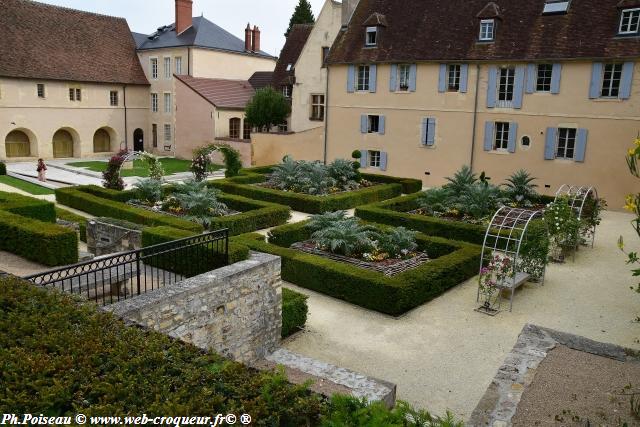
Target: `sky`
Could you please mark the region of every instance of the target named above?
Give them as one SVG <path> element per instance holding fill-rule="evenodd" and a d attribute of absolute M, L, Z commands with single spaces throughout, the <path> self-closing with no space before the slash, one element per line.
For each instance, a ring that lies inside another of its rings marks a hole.
<path fill-rule="evenodd" d="M 259 25 L 261 32 L 261 50 L 278 57 L 285 40 L 284 34 L 298 0 L 193 0 L 193 16 L 199 16 L 203 14 L 208 19 L 240 38 L 244 41 L 244 30 L 248 22 L 252 25 Z M 132 31 L 148 34 L 154 32 L 157 27 L 174 22 L 174 0 L 37 0 L 41 2 L 82 10 L 126 18 Z M 325 0 L 310 0 L 316 19 Z"/>

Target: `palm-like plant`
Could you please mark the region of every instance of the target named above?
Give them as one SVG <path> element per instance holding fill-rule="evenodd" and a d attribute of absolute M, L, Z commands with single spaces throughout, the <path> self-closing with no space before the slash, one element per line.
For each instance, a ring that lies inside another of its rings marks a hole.
<path fill-rule="evenodd" d="M 531 200 L 537 196 L 536 188 L 537 184 L 532 183 L 538 178 L 532 177 L 525 169 L 520 169 L 507 178 L 504 185 L 507 194 L 510 199 L 519 205 L 523 205 L 526 206 L 531 204 Z"/>
<path fill-rule="evenodd" d="M 447 190 L 448 190 L 455 196 L 462 194 L 468 187 L 476 183 L 478 180 L 475 173 L 472 172 L 470 167 L 464 164 L 461 169 L 456 172 L 453 177 L 448 177 L 444 178 L 449 182 L 442 187 Z"/>
<path fill-rule="evenodd" d="M 419 208 L 425 211 L 428 215 L 432 215 L 436 212 L 445 212 L 451 207 L 452 201 L 452 195 L 450 190 L 443 188 L 433 188 L 423 192 L 416 200 Z"/>
<path fill-rule="evenodd" d="M 222 216 L 228 214 L 229 210 L 225 204 L 217 200 L 218 191 L 213 189 L 206 188 L 201 191 L 176 193 L 175 198 L 179 206 L 185 213 L 186 218 L 203 224 L 208 227 L 211 217 Z"/>
<path fill-rule="evenodd" d="M 335 180 L 330 176 L 327 168 L 321 162 L 299 162 L 298 167 L 298 171 L 296 179 L 297 183 L 294 187 L 297 190 L 304 193 L 314 195 L 323 195 L 328 193 L 330 188 L 335 185 Z"/>
<path fill-rule="evenodd" d="M 314 232 L 311 237 L 318 247 L 324 248 L 333 253 L 349 256 L 368 252 L 374 249 L 374 240 L 379 237 L 372 227 L 360 224 L 358 220 L 354 218 L 345 219 L 334 223 L 330 226 Z"/>
<path fill-rule="evenodd" d="M 152 179 L 141 179 L 134 183 L 133 185 L 135 189 L 137 198 L 143 201 L 145 201 L 153 204 L 159 201 L 163 198 L 163 192 L 162 183 L 160 180 Z"/>
<path fill-rule="evenodd" d="M 347 219 L 346 215 L 346 211 L 338 211 L 334 212 L 327 212 L 323 214 L 318 214 L 311 217 L 309 221 L 306 225 L 307 228 L 313 232 L 329 227 L 335 224 L 335 223 L 343 221 Z"/>
<path fill-rule="evenodd" d="M 416 238 L 417 232 L 411 231 L 403 227 L 397 227 L 380 235 L 377 242 L 377 248 L 381 251 L 388 254 L 389 258 L 398 258 L 416 250 L 418 246 L 416 242 Z"/>
<path fill-rule="evenodd" d="M 501 206 L 509 202 L 509 200 L 498 187 L 487 183 L 475 183 L 467 188 L 460 196 L 457 201 L 456 207 L 459 211 L 476 219 L 481 219 L 495 212 Z"/>
<path fill-rule="evenodd" d="M 174 187 L 174 191 L 176 194 L 180 194 L 195 193 L 202 192 L 207 190 L 207 185 L 205 181 L 198 181 L 194 179 L 188 179 L 183 182 L 178 184 Z"/>

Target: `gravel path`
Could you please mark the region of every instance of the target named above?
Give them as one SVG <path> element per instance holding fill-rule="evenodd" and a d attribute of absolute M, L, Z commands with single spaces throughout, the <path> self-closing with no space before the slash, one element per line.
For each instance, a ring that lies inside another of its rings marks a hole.
<path fill-rule="evenodd" d="M 640 242 L 630 226 L 631 215 L 607 211 L 596 237 L 595 249 L 581 248 L 574 262 L 549 266 L 545 286 L 526 285 L 515 294 L 513 313 L 502 312 L 494 318 L 475 312 L 477 283 L 474 278 L 438 298 L 396 319 L 291 285 L 295 289 L 310 296 L 307 329 L 286 343 L 289 350 L 398 384 L 398 398 L 438 413 L 450 409 L 463 419 L 467 419 L 483 394 L 526 323 L 530 323 L 640 350 L 640 324 L 631 322 L 640 311 L 640 297 L 628 288 L 633 282 L 623 254 L 617 249 L 616 240 L 622 233 L 631 251 L 640 249 Z"/>

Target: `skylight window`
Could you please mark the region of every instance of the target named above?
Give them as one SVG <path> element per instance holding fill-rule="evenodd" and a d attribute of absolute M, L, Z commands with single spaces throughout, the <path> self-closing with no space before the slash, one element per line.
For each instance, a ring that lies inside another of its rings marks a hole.
<path fill-rule="evenodd" d="M 567 13 L 570 1 L 568 0 L 562 1 L 550 1 L 546 2 L 543 10 L 543 14 L 558 14 Z"/>
<path fill-rule="evenodd" d="M 287 63 L 286 70 L 287 71 L 291 71 L 293 66 L 293 64 L 289 63 L 288 65 Z"/>

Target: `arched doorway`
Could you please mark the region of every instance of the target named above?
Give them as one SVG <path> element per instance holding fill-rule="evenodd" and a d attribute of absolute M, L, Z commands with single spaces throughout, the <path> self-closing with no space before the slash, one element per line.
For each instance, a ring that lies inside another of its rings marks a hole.
<path fill-rule="evenodd" d="M 101 153 L 113 151 L 111 149 L 111 138 L 108 132 L 104 129 L 99 129 L 94 133 L 93 144 L 93 151 L 96 153 Z"/>
<path fill-rule="evenodd" d="M 139 128 L 134 130 L 134 151 L 144 151 L 144 133 L 142 129 Z"/>
<path fill-rule="evenodd" d="M 5 149 L 7 158 L 12 157 L 31 157 L 30 140 L 27 134 L 19 130 L 14 130 L 7 135 L 5 139 Z"/>
<path fill-rule="evenodd" d="M 54 134 L 52 142 L 53 142 L 53 154 L 54 158 L 62 158 L 73 157 L 74 150 L 73 149 L 73 139 L 70 133 L 64 129 L 60 129 Z"/>

